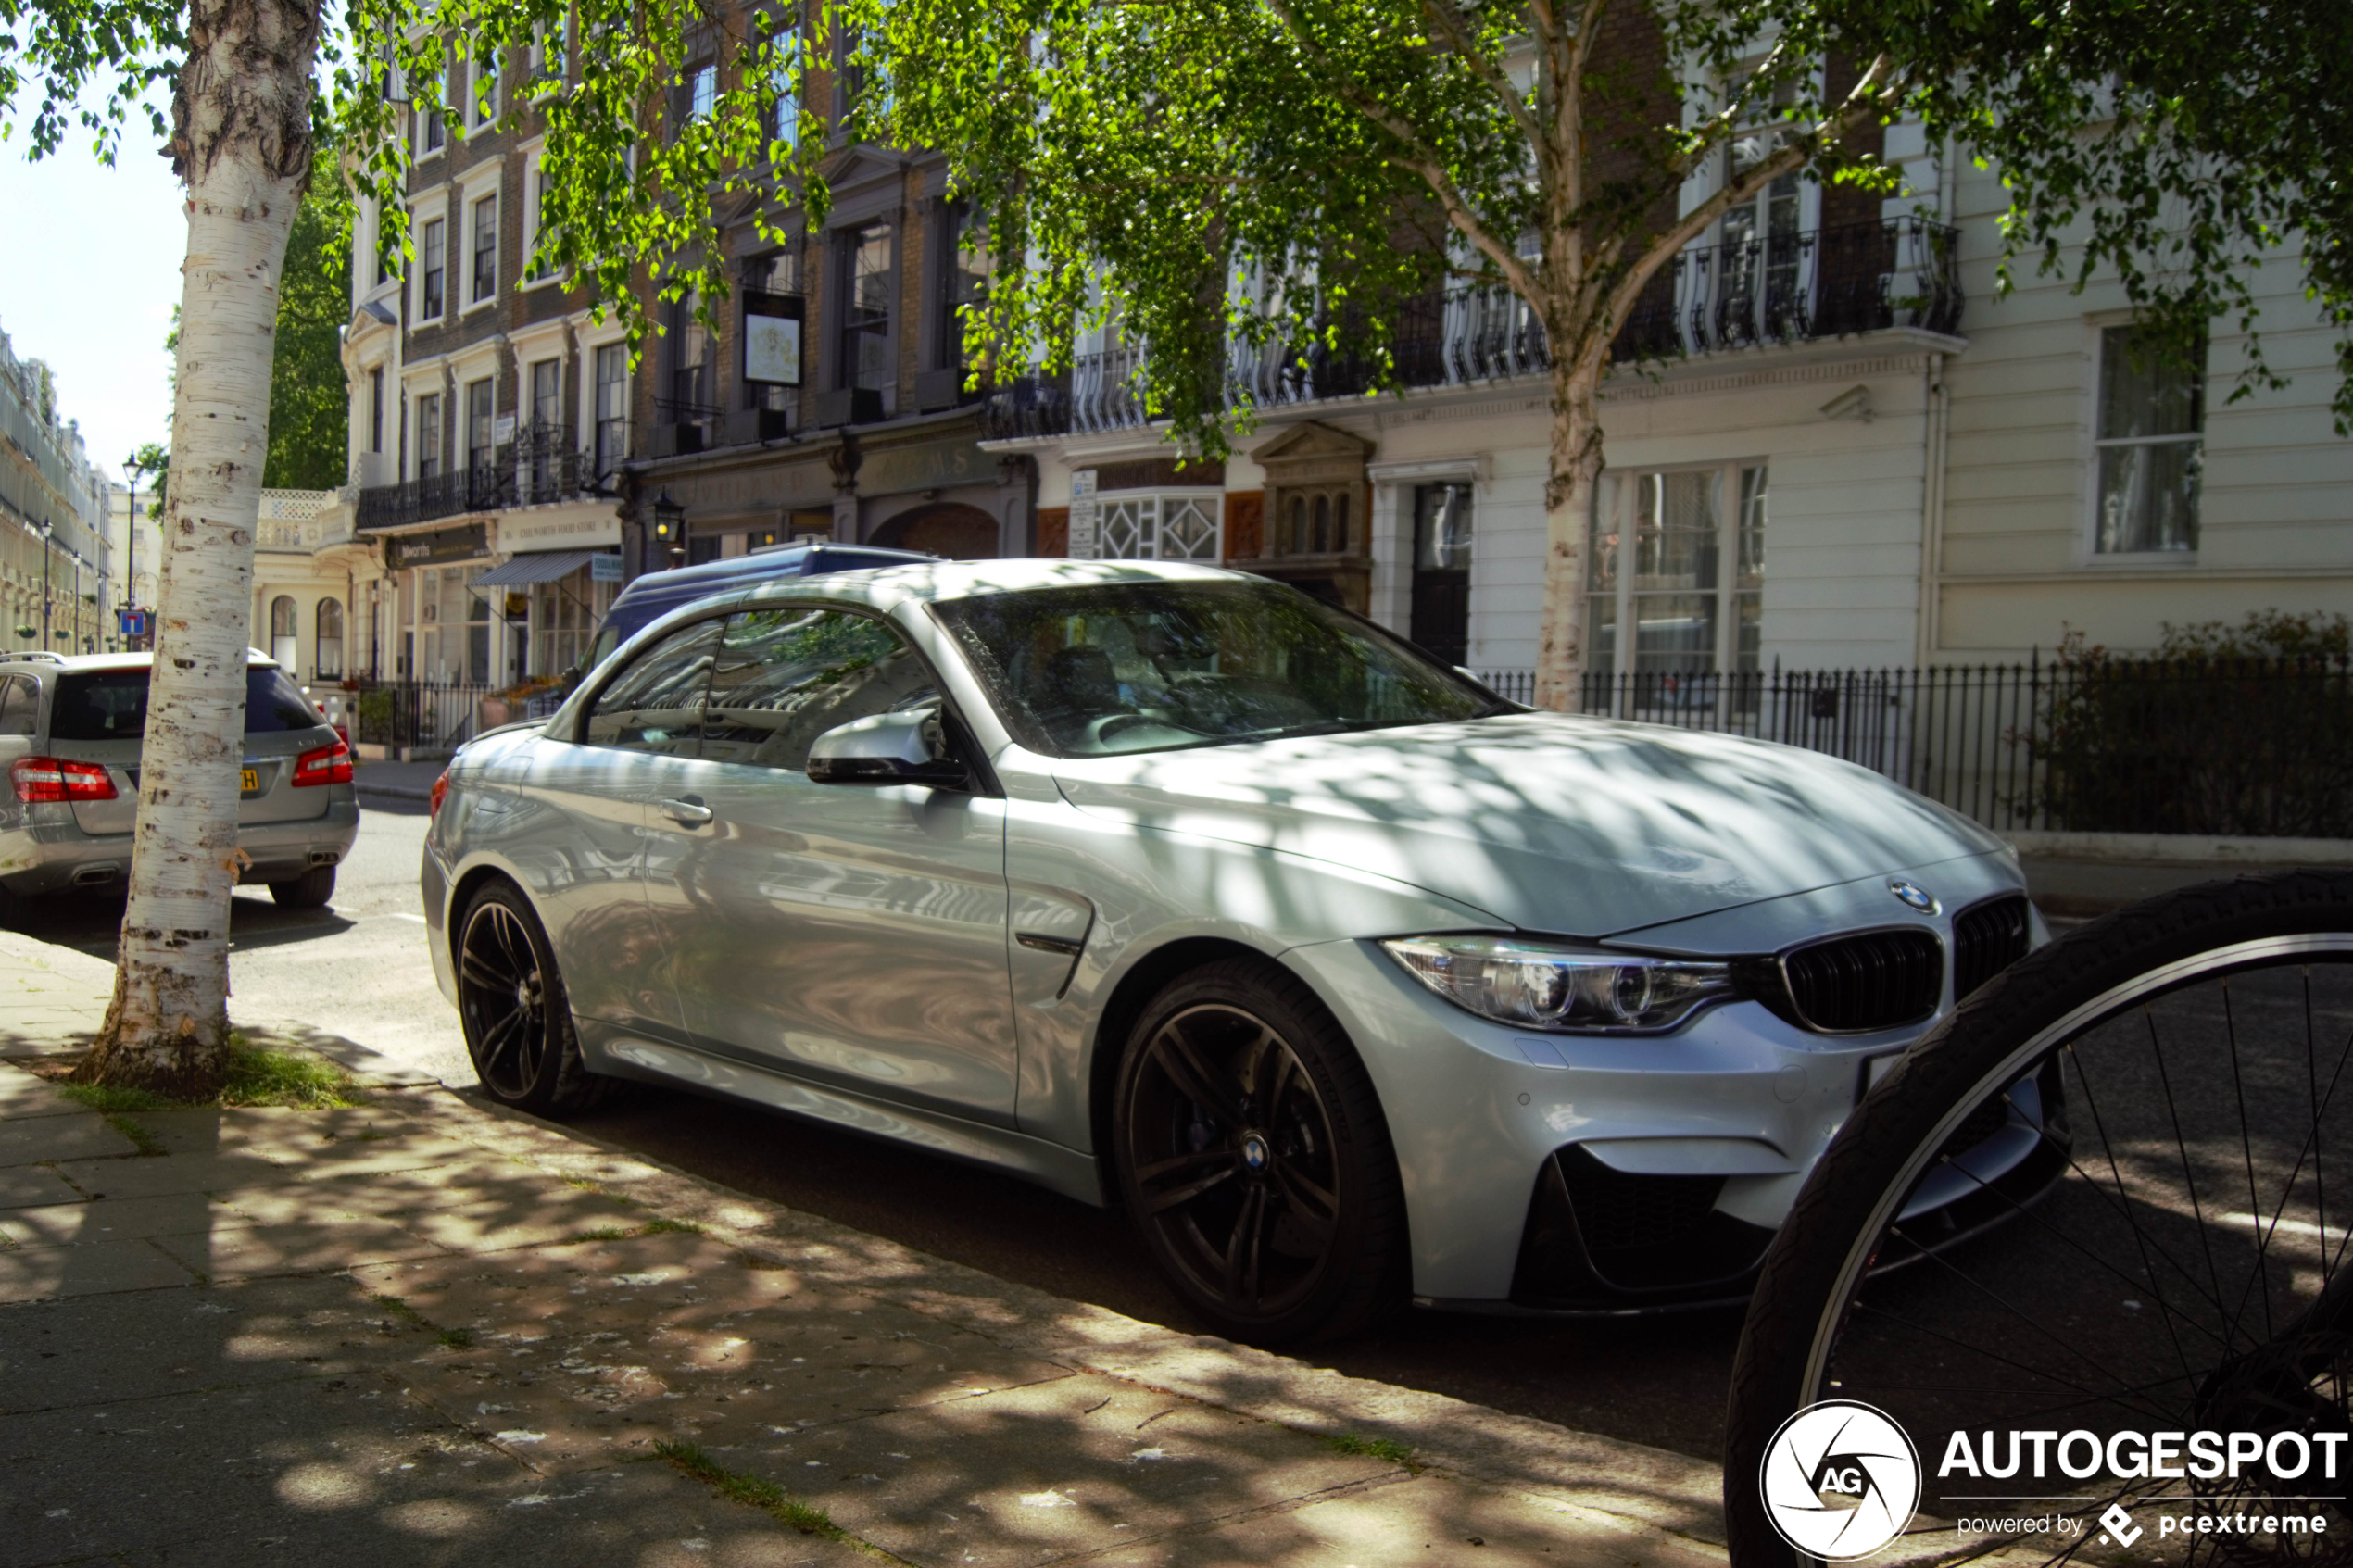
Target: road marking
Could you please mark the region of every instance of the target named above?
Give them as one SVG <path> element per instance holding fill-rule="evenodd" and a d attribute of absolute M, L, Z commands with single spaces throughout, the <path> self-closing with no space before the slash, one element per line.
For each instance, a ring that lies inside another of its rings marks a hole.
<path fill-rule="evenodd" d="M 423 916 L 410 913 L 395 911 L 390 913 L 390 918 L 413 922 L 417 923 L 429 923 Z"/>

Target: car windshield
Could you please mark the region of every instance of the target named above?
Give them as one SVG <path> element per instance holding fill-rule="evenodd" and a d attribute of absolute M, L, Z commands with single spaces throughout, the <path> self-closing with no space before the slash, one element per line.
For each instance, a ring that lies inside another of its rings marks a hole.
<path fill-rule="evenodd" d="M 982 596 L 938 603 L 933 612 L 966 649 L 1002 720 L 1024 746 L 1053 757 L 1094 757 L 1473 719 L 1515 709 L 1373 626 L 1273 582 L 1194 582 L 1102 584 Z"/>
<path fill-rule="evenodd" d="M 51 738 L 69 741 L 104 741 L 143 737 L 146 721 L 149 672 L 145 667 L 67 674 L 59 677 L 50 726 Z M 326 722 L 279 669 L 267 667 L 248 667 L 245 732 L 250 734 L 310 729 Z"/>

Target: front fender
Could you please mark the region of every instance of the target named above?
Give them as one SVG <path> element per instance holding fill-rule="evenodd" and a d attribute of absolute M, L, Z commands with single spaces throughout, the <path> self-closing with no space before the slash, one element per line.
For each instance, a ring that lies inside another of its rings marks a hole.
<path fill-rule="evenodd" d="M 1090 916 L 1080 953 L 1060 995 L 1017 985 L 1015 1006 L 1020 1055 L 1017 1118 L 1021 1130 L 1086 1153 L 1095 1151 L 1093 1089 L 1098 1054 L 1124 1044 L 1102 1036 L 1104 1022 L 1129 979 L 1176 944 L 1206 938 L 1277 960 L 1290 948 L 1343 938 L 1423 930 L 1495 929 L 1504 925 L 1489 913 L 1390 878 L 1266 848 L 1092 817 L 1062 801 L 1017 797 L 1007 802 L 1007 868 L 1016 916 L 1016 954 L 1023 909 L 1084 907 Z"/>

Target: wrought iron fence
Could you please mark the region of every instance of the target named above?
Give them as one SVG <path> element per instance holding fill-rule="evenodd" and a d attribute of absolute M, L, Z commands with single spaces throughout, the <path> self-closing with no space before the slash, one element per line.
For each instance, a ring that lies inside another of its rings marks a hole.
<path fill-rule="evenodd" d="M 1796 745 L 1863 765 L 1995 829 L 2353 838 L 2353 659 L 2335 658 L 2168 660 L 2103 658 L 2023 665 L 1716 673 L 1636 671 L 1586 675 L 1581 684 L 1582 711 Z M 1535 678 L 1530 671 L 1485 671 L 1478 677 L 1505 698 L 1532 702 Z"/>
<path fill-rule="evenodd" d="M 480 684 L 390 681 L 361 689 L 352 702 L 356 721 L 354 741 L 425 752 L 452 752 L 482 729 L 482 704 L 491 688 Z"/>

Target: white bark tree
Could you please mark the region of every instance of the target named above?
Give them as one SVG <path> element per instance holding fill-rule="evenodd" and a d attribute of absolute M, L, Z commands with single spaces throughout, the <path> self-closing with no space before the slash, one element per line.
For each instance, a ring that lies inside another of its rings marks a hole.
<path fill-rule="evenodd" d="M 230 892 L 238 876 L 237 813 L 254 553 L 264 461 L 280 267 L 311 155 L 311 91 L 321 21 L 318 6 L 301 0 L 192 0 L 170 152 L 189 190 L 170 486 L 163 523 L 159 600 L 132 863 L 112 1004 L 99 1039 L 77 1075 L 194 1097 L 216 1086 L 227 1067 L 227 968 Z"/>
<path fill-rule="evenodd" d="M 76 1077 L 195 1099 L 216 1091 L 229 1064 L 227 999 L 232 893 L 243 863 L 237 823 L 254 556 L 268 429 L 277 302 L 289 231 L 313 165 L 314 81 L 323 59 L 342 176 L 378 199 L 397 240 L 410 150 L 411 96 L 440 95 L 455 139 L 482 124 L 448 94 L 452 56 L 542 64 L 537 74 L 496 71 L 505 88 L 490 124 L 537 114 L 547 131 L 538 262 L 595 284 L 640 341 L 649 326 L 630 284 L 634 269 L 650 269 L 672 296 L 698 292 L 706 312 L 727 294 L 729 264 L 712 218 L 730 194 L 764 199 L 762 232 L 782 237 L 774 208 L 807 187 L 822 204 L 821 146 L 772 141 L 778 98 L 800 94 L 799 56 L 775 13 L 720 11 L 702 0 L 349 0 L 337 9 L 341 35 L 324 35 L 319 0 L 0 0 L 0 114 L 37 82 L 31 156 L 52 153 L 78 122 L 109 160 L 132 115 L 146 112 L 187 185 L 187 237 L 155 653 L 130 884 L 113 1000 L 102 1033 Z M 685 115 L 670 88 L 716 44 L 728 79 L 715 104 Z M 146 96 L 168 85 L 172 107 L 168 128 Z"/>

